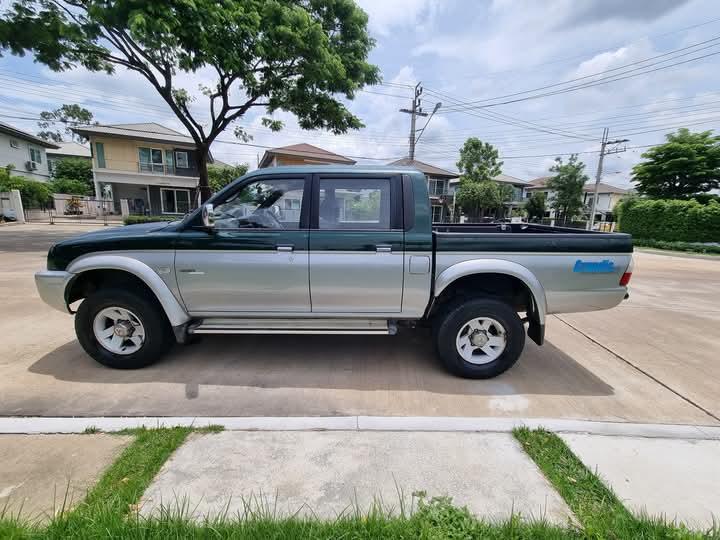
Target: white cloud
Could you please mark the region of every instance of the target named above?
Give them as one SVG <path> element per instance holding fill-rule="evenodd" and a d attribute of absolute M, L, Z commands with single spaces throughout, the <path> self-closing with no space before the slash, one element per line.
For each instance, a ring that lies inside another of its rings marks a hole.
<path fill-rule="evenodd" d="M 369 15 L 369 27 L 372 32 L 386 37 L 394 28 L 403 27 L 420 27 L 428 30 L 431 26 L 435 17 L 443 4 L 443 0 L 359 0 L 360 7 Z"/>

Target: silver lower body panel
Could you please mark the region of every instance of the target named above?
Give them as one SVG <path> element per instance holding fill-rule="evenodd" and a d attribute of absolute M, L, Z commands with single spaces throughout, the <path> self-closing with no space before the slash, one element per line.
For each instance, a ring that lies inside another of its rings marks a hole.
<path fill-rule="evenodd" d="M 203 320 L 197 325 L 190 326 L 188 330 L 190 334 L 345 334 L 380 335 L 391 335 L 396 333 L 396 325 L 385 320 L 369 319 L 279 319 L 268 318 L 262 319 L 241 319 L 213 318 Z"/>

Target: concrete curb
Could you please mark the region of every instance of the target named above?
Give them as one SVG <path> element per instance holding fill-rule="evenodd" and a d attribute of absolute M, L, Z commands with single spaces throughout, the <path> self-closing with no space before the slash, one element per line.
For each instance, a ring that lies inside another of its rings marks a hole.
<path fill-rule="evenodd" d="M 81 433 L 90 428 L 108 432 L 143 427 L 205 427 L 211 425 L 222 425 L 228 430 L 286 431 L 309 430 L 348 431 L 426 431 L 449 432 L 510 432 L 514 427 L 526 426 L 532 428 L 542 427 L 556 433 L 584 433 L 597 435 L 681 439 L 720 439 L 720 426 L 700 426 L 669 424 L 651 424 L 542 418 L 485 418 L 463 417 L 389 417 L 367 416 L 334 416 L 330 417 L 4 417 L 0 418 L 0 434 L 30 434 Z"/>

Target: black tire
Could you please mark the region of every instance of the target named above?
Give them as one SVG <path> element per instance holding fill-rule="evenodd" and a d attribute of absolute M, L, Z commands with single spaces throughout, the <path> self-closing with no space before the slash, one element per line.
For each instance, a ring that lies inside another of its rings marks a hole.
<path fill-rule="evenodd" d="M 451 373 L 464 378 L 485 379 L 497 376 L 509 369 L 518 359 L 523 350 L 525 341 L 525 328 L 518 314 L 507 304 L 499 300 L 487 299 L 472 299 L 459 304 L 452 305 L 444 315 L 440 315 L 435 327 L 434 338 L 437 351 L 444 365 Z M 481 364 L 471 363 L 461 356 L 456 345 L 458 334 L 471 319 L 486 317 L 496 320 L 505 330 L 506 340 L 505 349 L 497 358 L 489 362 Z"/>
<path fill-rule="evenodd" d="M 78 340 L 85 351 L 98 362 L 106 366 L 117 369 L 136 369 L 144 367 L 157 361 L 171 344 L 171 328 L 163 311 L 156 301 L 122 289 L 114 288 L 100 289 L 82 301 L 75 316 L 75 329 Z M 145 330 L 144 341 L 138 350 L 131 354 L 116 354 L 108 350 L 100 344 L 94 334 L 93 325 L 96 315 L 102 310 L 111 307 L 119 307 L 131 311 L 141 322 Z"/>

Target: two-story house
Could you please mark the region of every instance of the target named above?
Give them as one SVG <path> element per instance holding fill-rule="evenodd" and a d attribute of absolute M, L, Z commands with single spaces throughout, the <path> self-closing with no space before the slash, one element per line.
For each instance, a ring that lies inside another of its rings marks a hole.
<path fill-rule="evenodd" d="M 604 221 L 611 217 L 617 203 L 632 191 L 602 182 L 598 184 L 598 199 L 596 207 L 595 221 Z M 548 187 L 547 182 L 553 177 L 548 176 L 537 178 L 531 181 L 526 189 L 526 199 L 536 192 L 544 192 L 546 199 L 546 208 L 545 217 L 553 219 L 557 216 L 552 206 L 552 202 L 555 198 L 556 192 Z M 587 214 L 591 212 L 595 190 L 595 182 L 592 181 L 585 184 L 583 188 L 582 202 Z"/>
<path fill-rule="evenodd" d="M 46 152 L 47 156 L 48 170 L 52 176 L 54 173 L 54 167 L 57 162 L 66 159 L 81 159 L 91 161 L 91 153 L 88 146 L 73 141 L 57 143 L 58 148 L 54 149 L 48 149 Z"/>
<path fill-rule="evenodd" d="M 555 191 L 547 187 L 547 182 L 550 180 L 551 176 L 545 176 L 536 178 L 530 181 L 525 189 L 525 198 L 529 199 L 534 193 L 541 192 L 545 195 L 546 208 L 544 217 L 554 219 L 555 217 L 555 212 L 551 205 L 556 195 Z"/>
<path fill-rule="evenodd" d="M 13 175 L 27 177 L 28 179 L 46 182 L 50 177 L 46 152 L 49 149 L 58 149 L 58 145 L 42 139 L 5 123 L 0 122 L 0 167 L 13 166 Z"/>
<path fill-rule="evenodd" d="M 194 142 L 189 136 L 155 123 L 135 123 L 127 124 L 104 125 L 76 127 L 74 131 L 88 138 L 91 147 L 96 198 L 111 200 L 115 213 L 181 215 L 186 213 L 196 206 L 199 176 Z"/>
<path fill-rule="evenodd" d="M 595 209 L 595 221 L 614 221 L 613 211 L 618 202 L 631 192 L 629 190 L 601 182 L 598 185 L 598 197 Z M 588 182 L 583 189 L 583 203 L 589 214 L 592 210 L 593 201 L 595 194 L 595 182 Z"/>
<path fill-rule="evenodd" d="M 262 158 L 259 162 L 258 168 L 263 168 L 289 165 L 328 164 L 351 165 L 356 163 L 354 160 L 318 147 L 305 143 L 301 143 L 270 149 L 265 151 Z"/>
<path fill-rule="evenodd" d="M 453 195 L 454 191 L 451 183 L 458 178 L 459 174 L 441 168 L 424 162 L 407 158 L 403 158 L 387 164 L 395 166 L 408 166 L 416 168 L 426 175 L 428 183 L 428 190 L 431 202 L 432 214 L 432 221 L 438 223 L 451 221 L 453 209 Z"/>
<path fill-rule="evenodd" d="M 525 188 L 529 185 L 527 181 L 508 175 L 502 173 L 491 180 L 501 185 L 508 185 L 512 187 L 512 194 L 511 198 L 503 203 L 504 208 L 502 217 L 508 217 L 512 215 L 512 211 L 523 206 L 525 201 Z M 450 192 L 453 197 L 459 186 L 459 177 L 450 181 Z"/>

